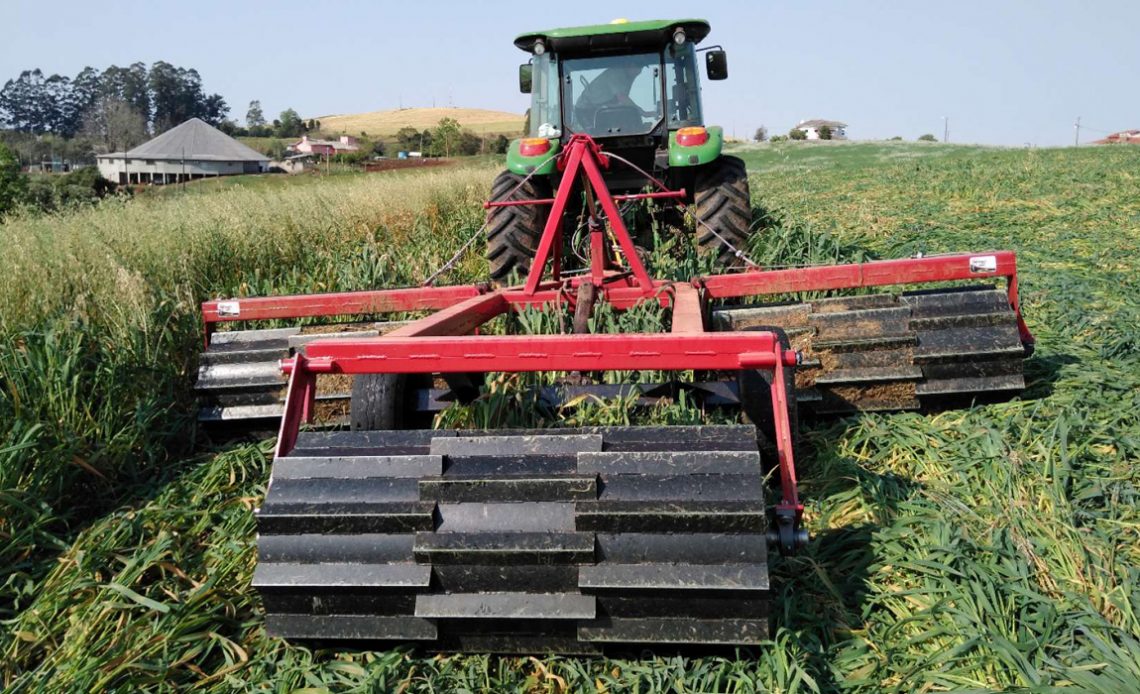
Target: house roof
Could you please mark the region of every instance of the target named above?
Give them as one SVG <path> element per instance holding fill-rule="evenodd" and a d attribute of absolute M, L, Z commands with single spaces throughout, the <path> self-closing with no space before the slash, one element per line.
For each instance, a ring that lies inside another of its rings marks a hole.
<path fill-rule="evenodd" d="M 843 128 L 847 127 L 847 124 L 842 122 L 820 119 L 804 120 L 797 124 L 796 128 L 818 128 L 822 127 L 839 128 Z"/>
<path fill-rule="evenodd" d="M 1107 135 L 1105 138 L 1093 142 L 1093 144 L 1140 144 L 1140 130 L 1126 130 Z"/>
<path fill-rule="evenodd" d="M 269 161 L 268 157 L 247 146 L 197 118 L 192 118 L 153 139 L 126 152 L 125 157 L 133 159 L 224 161 L 228 162 L 243 161 Z M 116 156 L 122 157 L 121 153 Z"/>
<path fill-rule="evenodd" d="M 331 146 L 337 148 L 345 148 L 358 146 L 357 142 L 354 137 L 350 142 L 344 142 L 337 140 L 315 139 L 306 136 L 291 145 L 295 147 L 306 143 L 310 145 L 327 146 Z"/>

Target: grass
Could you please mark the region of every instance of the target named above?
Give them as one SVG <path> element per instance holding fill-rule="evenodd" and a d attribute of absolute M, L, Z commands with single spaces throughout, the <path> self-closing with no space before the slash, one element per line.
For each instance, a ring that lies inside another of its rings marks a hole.
<path fill-rule="evenodd" d="M 773 565 L 778 594 L 772 644 L 760 650 L 713 657 L 646 656 L 632 659 L 504 658 L 390 651 L 318 651 L 267 637 L 249 581 L 254 561 L 254 519 L 268 475 L 270 441 L 194 451 L 189 382 L 199 337 L 195 304 L 204 297 L 415 284 L 481 224 L 479 204 L 495 171 L 491 166 L 384 176 L 331 176 L 304 186 L 235 185 L 200 194 L 154 196 L 59 216 L 16 218 L 3 223 L 7 245 L 0 267 L 13 280 L 0 285 L 0 564 L 0 684 L 12 691 L 128 691 L 194 688 L 206 691 L 893 691 L 1070 687 L 1079 692 L 1140 690 L 1140 471 L 1140 262 L 1139 152 L 1134 149 L 1000 150 L 933 146 L 853 145 L 741 148 L 750 166 L 760 231 L 750 251 L 765 264 L 994 248 L 1018 250 L 1025 314 L 1038 339 L 1038 352 L 1026 365 L 1030 389 L 1018 401 L 932 415 L 871 415 L 817 424 L 808 430 L 800 472 L 814 541 L 804 554 Z M 624 409 L 611 405 L 546 415 L 549 421 L 621 421 Z M 692 259 L 663 250 L 653 258 L 661 274 L 690 272 Z M 690 421 L 701 412 L 675 405 L 649 415 L 653 421 Z M 486 273 L 482 260 L 468 257 L 449 279 L 468 282 Z M 624 319 L 647 329 L 661 319 L 647 311 Z M 529 316 L 532 330 L 552 330 L 556 316 Z M 489 413 L 487 408 L 450 414 L 464 424 Z M 602 328 L 618 318 L 596 316 Z"/>
<path fill-rule="evenodd" d="M 435 128 L 442 118 L 456 119 L 462 126 L 480 135 L 489 134 L 517 134 L 523 130 L 523 115 L 483 109 L 463 108 L 433 107 L 397 109 L 357 114 L 329 115 L 316 117 L 320 122 L 322 132 L 356 135 L 366 133 L 370 136 L 393 136 L 403 127 L 413 127 L 419 130 Z"/>

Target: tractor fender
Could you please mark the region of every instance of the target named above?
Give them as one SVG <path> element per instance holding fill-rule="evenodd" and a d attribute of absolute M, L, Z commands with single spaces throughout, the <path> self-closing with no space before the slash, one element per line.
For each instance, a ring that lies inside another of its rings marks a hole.
<path fill-rule="evenodd" d="M 709 163 L 715 160 L 721 155 L 723 147 L 723 128 L 719 126 L 709 126 L 706 128 L 708 135 L 708 140 L 702 144 L 694 146 L 682 146 L 677 143 L 677 130 L 669 131 L 668 147 L 670 167 L 686 167 L 697 166 Z"/>
<path fill-rule="evenodd" d="M 555 159 L 551 156 L 558 153 L 561 144 L 558 138 L 549 139 L 551 146 L 550 150 L 537 156 L 527 156 L 520 153 L 520 147 L 521 139 L 512 140 L 508 146 L 506 161 L 506 168 L 513 173 L 523 176 L 533 173 L 544 175 L 553 173 L 555 169 Z"/>

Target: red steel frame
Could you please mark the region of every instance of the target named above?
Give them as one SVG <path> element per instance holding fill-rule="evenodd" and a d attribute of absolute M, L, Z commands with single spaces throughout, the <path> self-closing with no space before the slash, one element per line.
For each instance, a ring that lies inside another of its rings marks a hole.
<path fill-rule="evenodd" d="M 343 316 L 436 310 L 430 315 L 380 337 L 312 341 L 303 353 L 282 362 L 282 369 L 290 376 L 276 455 L 286 455 L 294 446 L 300 425 L 313 417 L 317 374 L 520 372 L 524 371 L 713 370 L 766 369 L 774 372 L 771 389 L 782 496 L 776 515 L 801 517 L 788 412 L 785 368 L 795 366 L 800 355 L 784 349 L 775 334 L 767 332 L 705 332 L 705 302 L 709 300 L 800 292 L 1004 277 L 1023 343 L 1030 347 L 1034 340 L 1020 314 L 1015 253 L 1004 251 L 773 270 L 759 270 L 693 278 L 688 284 L 651 279 L 641 261 L 614 201 L 649 198 L 683 198 L 684 190 L 616 196 L 610 193 L 601 175 L 611 161 L 592 138 L 574 134 L 556 162 L 563 178 L 553 199 L 485 203 L 488 208 L 526 204 L 548 204 L 552 207 L 524 286 L 496 290 L 484 284 L 209 301 L 202 305 L 207 341 L 217 323 L 319 316 Z M 585 282 L 593 283 L 604 300 L 621 310 L 650 299 L 672 308 L 671 333 L 614 335 L 474 336 L 470 334 L 493 317 L 525 307 L 575 303 L 575 289 Z M 581 180 L 591 218 L 601 209 L 609 226 L 609 235 L 601 223 L 591 224 L 590 273 L 570 278 L 561 277 L 562 217 L 576 179 Z M 624 270 L 608 258 L 615 242 L 627 266 Z M 550 264 L 551 279 L 543 279 Z"/>

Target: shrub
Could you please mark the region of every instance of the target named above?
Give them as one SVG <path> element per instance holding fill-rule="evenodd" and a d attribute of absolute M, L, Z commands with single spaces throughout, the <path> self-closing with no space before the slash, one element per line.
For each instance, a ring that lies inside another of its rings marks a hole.
<path fill-rule="evenodd" d="M 348 152 L 339 152 L 332 156 L 332 161 L 340 164 L 359 165 L 366 161 L 372 156 L 371 152 L 361 148 L 360 150 Z"/>
<path fill-rule="evenodd" d="M 803 129 L 794 128 L 789 131 L 788 135 L 789 139 L 794 140 L 806 140 L 806 133 Z"/>
<path fill-rule="evenodd" d="M 19 162 L 9 149 L 2 143 L 0 143 L 0 216 L 17 205 L 25 196 L 27 184 L 26 178 L 20 171 Z"/>
<path fill-rule="evenodd" d="M 932 134 L 928 133 L 922 135 L 917 138 L 918 141 L 923 142 L 937 142 L 937 138 Z"/>

